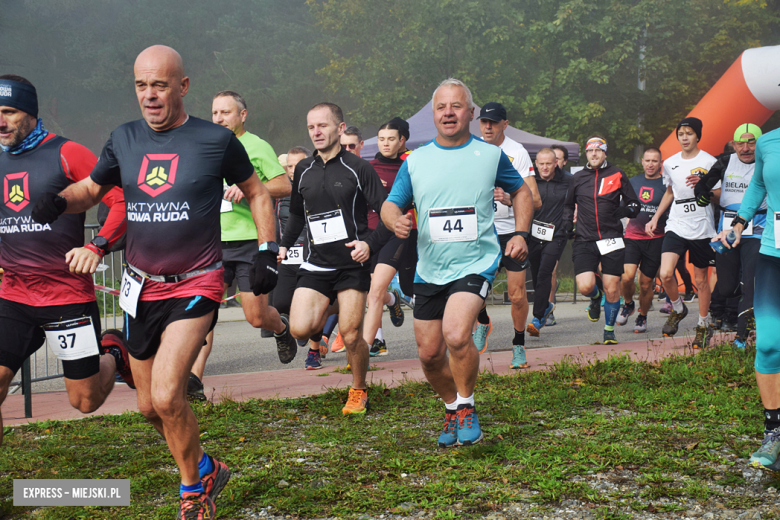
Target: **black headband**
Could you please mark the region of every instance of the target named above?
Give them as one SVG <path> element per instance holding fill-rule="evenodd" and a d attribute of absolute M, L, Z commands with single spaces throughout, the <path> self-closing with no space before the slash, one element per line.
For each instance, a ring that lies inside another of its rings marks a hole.
<path fill-rule="evenodd" d="M 0 106 L 6 106 L 18 109 L 34 117 L 38 117 L 38 100 L 36 90 L 34 86 L 7 79 L 0 79 Z"/>

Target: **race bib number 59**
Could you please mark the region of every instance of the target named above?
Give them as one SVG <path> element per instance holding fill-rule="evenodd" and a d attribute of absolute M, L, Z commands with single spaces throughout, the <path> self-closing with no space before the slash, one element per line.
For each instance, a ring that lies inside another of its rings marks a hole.
<path fill-rule="evenodd" d="M 472 206 L 466 207 L 442 208 L 430 209 L 428 215 L 428 222 L 431 241 L 435 243 L 444 242 L 454 242 L 471 241 L 476 240 L 478 236 L 478 232 L 476 208 Z"/>

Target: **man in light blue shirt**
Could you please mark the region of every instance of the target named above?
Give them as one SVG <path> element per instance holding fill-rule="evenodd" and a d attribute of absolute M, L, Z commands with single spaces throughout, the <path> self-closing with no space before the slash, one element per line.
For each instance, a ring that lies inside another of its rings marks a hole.
<path fill-rule="evenodd" d="M 405 211 L 413 202 L 417 210 L 418 238 L 418 261 L 414 287 L 415 301 L 414 313 L 415 331 L 421 363 L 427 379 L 445 402 L 446 409 L 444 430 L 438 441 L 440 447 L 475 444 L 483 438 L 475 412 L 473 392 L 479 365 L 479 355 L 472 338 L 471 330 L 495 277 L 502 254 L 493 222 L 494 187 L 500 187 L 512 197 L 516 232 L 506 246 L 505 255 L 523 261 L 527 255 L 526 242 L 533 212 L 532 194 L 506 155 L 498 147 L 471 136 L 468 123 L 473 119 L 474 109 L 470 91 L 460 80 L 448 79 L 440 84 L 433 96 L 434 121 L 438 131 L 436 139 L 412 152 L 399 171 L 391 192 L 382 209 L 382 221 L 402 239 L 408 236 L 412 226 L 411 218 Z"/>

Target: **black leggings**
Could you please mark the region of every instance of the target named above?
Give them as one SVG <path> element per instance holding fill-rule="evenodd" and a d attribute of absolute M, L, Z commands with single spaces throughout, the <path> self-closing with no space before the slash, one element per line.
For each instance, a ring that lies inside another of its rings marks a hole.
<path fill-rule="evenodd" d="M 529 252 L 528 256 L 530 263 L 534 296 L 533 316 L 541 320 L 548 306 L 552 285 L 552 276 L 557 263 L 563 252 L 567 241 L 565 237 L 558 237 L 549 242 L 541 242 L 533 238 L 529 239 L 528 246 Z"/>
<path fill-rule="evenodd" d="M 725 298 L 741 296 L 738 307 L 739 316 L 737 334 L 740 339 L 745 339 L 747 322 L 747 310 L 753 308 L 756 262 L 758 258 L 761 240 L 756 238 L 747 238 L 742 240 L 736 250 L 716 255 L 716 267 L 718 279 L 716 290 Z"/>

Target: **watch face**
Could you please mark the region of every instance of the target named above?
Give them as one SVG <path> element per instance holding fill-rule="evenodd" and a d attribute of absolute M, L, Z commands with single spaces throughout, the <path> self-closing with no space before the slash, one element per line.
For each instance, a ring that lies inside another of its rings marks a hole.
<path fill-rule="evenodd" d="M 108 245 L 108 240 L 104 237 L 98 236 L 93 239 L 92 242 L 95 246 L 101 249 L 106 249 Z"/>

